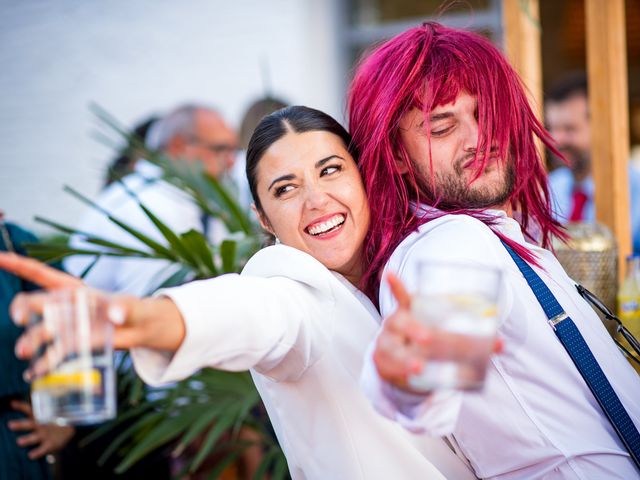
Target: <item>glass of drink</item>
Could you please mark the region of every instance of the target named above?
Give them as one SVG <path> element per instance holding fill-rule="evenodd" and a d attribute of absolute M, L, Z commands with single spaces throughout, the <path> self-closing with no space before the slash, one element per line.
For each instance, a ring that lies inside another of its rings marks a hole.
<path fill-rule="evenodd" d="M 483 266 L 435 261 L 421 261 L 417 266 L 417 290 L 412 301 L 412 311 L 416 318 L 428 326 L 433 337 L 430 349 L 430 358 L 426 361 L 422 372 L 409 378 L 409 385 L 416 391 L 430 391 L 441 389 L 479 390 L 483 386 L 490 357 L 493 352 L 498 323 L 498 299 L 502 274 L 500 270 Z"/>
<path fill-rule="evenodd" d="M 104 314 L 104 299 L 86 288 L 74 290 L 62 290 L 49 294 L 44 301 L 42 317 L 37 320 L 52 339 L 37 351 L 32 361 L 32 366 L 45 373 L 32 381 L 31 394 L 34 417 L 41 423 L 55 423 L 61 425 L 98 423 L 115 417 L 116 401 L 113 359 L 113 327 Z"/>

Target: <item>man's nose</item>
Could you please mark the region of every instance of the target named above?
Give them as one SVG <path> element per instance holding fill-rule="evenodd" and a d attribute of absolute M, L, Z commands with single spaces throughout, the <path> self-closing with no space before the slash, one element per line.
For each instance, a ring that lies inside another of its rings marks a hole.
<path fill-rule="evenodd" d="M 477 121 L 474 119 L 473 121 L 469 121 L 466 126 L 464 140 L 464 151 L 475 151 L 478 147 L 478 136 L 479 132 L 478 125 Z"/>

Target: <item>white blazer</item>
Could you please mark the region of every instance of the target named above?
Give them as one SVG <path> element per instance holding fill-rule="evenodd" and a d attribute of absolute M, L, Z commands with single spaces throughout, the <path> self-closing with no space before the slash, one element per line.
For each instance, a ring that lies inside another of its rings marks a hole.
<path fill-rule="evenodd" d="M 312 257 L 291 247 L 278 245 L 261 250 L 249 261 L 241 275 L 228 275 L 159 291 L 175 302 L 182 314 L 186 325 L 186 336 L 179 350 L 171 357 L 146 349 L 133 349 L 132 354 L 136 369 L 144 381 L 153 385 L 179 380 L 206 366 L 233 371 L 250 369 L 286 457 L 293 479 L 348 480 L 474 479 L 474 475 L 440 439 L 414 435 L 376 413 L 359 388 L 358 381 L 366 349 L 378 330 L 380 318 L 371 302 L 341 276 L 330 271 Z"/>

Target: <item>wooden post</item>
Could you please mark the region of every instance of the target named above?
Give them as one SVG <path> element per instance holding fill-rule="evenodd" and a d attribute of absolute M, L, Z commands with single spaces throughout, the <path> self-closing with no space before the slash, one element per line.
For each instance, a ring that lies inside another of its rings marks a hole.
<path fill-rule="evenodd" d="M 625 257 L 632 252 L 630 224 L 628 167 L 629 154 L 628 93 L 626 55 L 625 10 L 624 0 L 585 0 L 587 57 L 592 144 L 592 165 L 595 184 L 595 203 L 597 220 L 610 228 L 617 239 L 619 252 L 619 279 L 623 280 L 625 273 Z"/>
<path fill-rule="evenodd" d="M 504 47 L 507 58 L 520 76 L 529 92 L 536 115 L 542 119 L 542 79 L 540 29 L 539 0 L 502 0 L 502 8 L 504 35 Z"/>

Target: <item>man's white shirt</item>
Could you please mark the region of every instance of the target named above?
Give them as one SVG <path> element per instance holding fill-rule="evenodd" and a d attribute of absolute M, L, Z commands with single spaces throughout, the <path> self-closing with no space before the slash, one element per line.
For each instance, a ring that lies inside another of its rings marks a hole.
<path fill-rule="evenodd" d="M 504 271 L 504 286 L 500 302 L 501 314 L 499 334 L 504 340 L 504 352 L 492 358 L 483 393 L 444 392 L 429 396 L 405 395 L 381 381 L 369 355 L 362 377 L 363 388 L 380 412 L 416 432 L 438 436 L 452 434 L 461 452 L 469 461 L 480 478 L 517 479 L 638 479 L 638 473 L 619 439 L 549 324 L 535 296 L 497 236 L 483 223 L 468 216 L 447 215 L 423 225 L 400 244 L 388 262 L 386 270 L 396 272 L 411 291 L 416 289 L 416 264 L 423 259 L 453 260 L 499 268 Z M 640 382 L 637 375 L 612 341 L 597 315 L 576 291 L 575 284 L 566 274 L 551 252 L 526 242 L 518 223 L 501 212 L 496 213 L 497 223 L 494 228 L 509 238 L 530 248 L 537 256 L 540 267 L 533 267 L 577 325 L 635 424 L 640 427 Z M 387 285 L 383 282 L 380 293 L 380 307 L 383 317 L 393 313 L 396 304 Z"/>
<path fill-rule="evenodd" d="M 186 193 L 161 179 L 161 169 L 147 161 L 141 160 L 136 163 L 135 171 L 122 180 L 125 187 L 119 183 L 115 183 L 106 188 L 98 198 L 96 203 L 114 217 L 130 225 L 157 242 L 166 245 L 166 240 L 145 214 L 138 204 L 138 200 L 150 210 L 175 233 L 180 234 L 192 229 L 202 232 L 204 227 L 201 209 L 196 205 Z M 167 261 L 158 259 L 112 257 L 104 256 L 96 262 L 84 279 L 87 284 L 93 287 L 114 292 L 124 292 L 136 295 L 146 295 L 159 286 L 175 272 L 179 267 Z M 93 209 L 88 209 L 79 224 L 77 230 L 98 236 L 119 244 L 147 251 L 149 250 L 143 243 L 109 220 L 103 213 Z M 93 261 L 95 257 L 78 255 L 68 258 L 64 263 L 65 269 L 75 275 L 80 275 Z M 214 242 L 218 242 L 228 233 L 221 221 L 208 219 L 208 239 Z M 87 242 L 81 236 L 73 235 L 70 243 L 73 248 L 96 250 L 101 249 Z M 129 192 L 136 194 L 134 198 Z"/>

